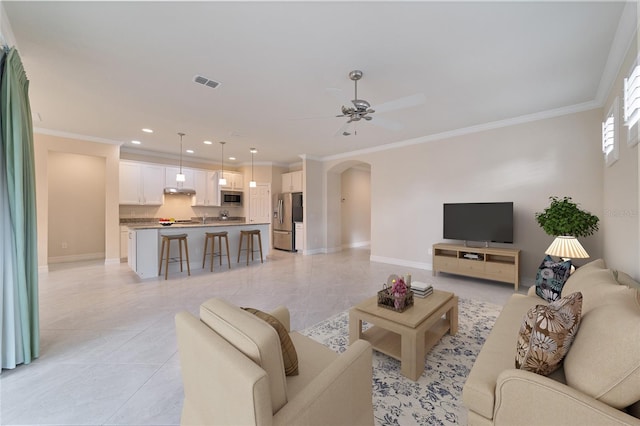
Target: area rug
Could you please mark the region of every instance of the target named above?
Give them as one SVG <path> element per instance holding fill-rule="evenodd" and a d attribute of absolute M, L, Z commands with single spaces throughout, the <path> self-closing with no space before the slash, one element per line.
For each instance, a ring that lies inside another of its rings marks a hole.
<path fill-rule="evenodd" d="M 400 361 L 373 350 L 373 394 L 374 416 L 376 424 L 383 426 L 400 425 L 467 425 L 467 410 L 462 403 L 462 389 L 471 368 L 502 307 L 494 304 L 459 298 L 459 330 L 455 336 L 445 335 L 441 340 L 428 354 L 425 361 L 425 371 L 416 383 L 400 374 Z M 300 332 L 340 353 L 344 352 L 348 345 L 348 312 L 345 311 Z"/>

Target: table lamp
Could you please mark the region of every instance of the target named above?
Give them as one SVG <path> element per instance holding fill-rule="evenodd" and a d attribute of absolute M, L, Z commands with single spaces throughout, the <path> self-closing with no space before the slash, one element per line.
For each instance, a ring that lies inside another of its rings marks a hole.
<path fill-rule="evenodd" d="M 550 246 L 547 249 L 544 253 L 552 256 L 557 256 L 563 259 L 564 261 L 577 258 L 589 258 L 589 255 L 576 238 L 572 236 L 557 236 Z M 572 265 L 572 273 L 574 267 Z"/>

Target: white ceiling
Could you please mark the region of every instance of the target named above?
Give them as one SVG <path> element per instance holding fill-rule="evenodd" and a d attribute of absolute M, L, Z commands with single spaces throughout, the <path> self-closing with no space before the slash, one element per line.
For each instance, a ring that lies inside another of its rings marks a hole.
<path fill-rule="evenodd" d="M 142 140 L 141 149 L 178 155 L 180 130 L 186 133 L 183 147 L 195 150 L 194 157 L 207 161 L 220 160 L 220 145 L 204 146 L 203 140 L 226 141 L 225 156 L 234 155 L 239 163 L 250 161 L 249 147 L 257 147 L 256 162 L 270 161 L 284 163 L 299 161 L 299 154 L 324 157 L 561 108 L 584 108 L 601 104 L 631 39 L 631 34 L 615 35 L 626 4 L 621 2 L 143 2 L 3 2 L 30 82 L 31 109 L 42 119 L 33 123 L 36 130 L 81 135 L 131 146 L 131 139 Z M 357 136 L 333 136 L 347 119 L 336 117 L 343 102 L 352 98 L 353 84 L 346 75 L 355 68 L 364 72 L 357 94 L 374 105 L 422 92 L 427 102 L 420 106 L 379 114 L 380 118 L 403 123 L 402 131 L 391 131 L 374 125 L 375 120 L 357 125 Z M 193 83 L 196 73 L 223 83 L 215 90 Z M 142 127 L 155 129 L 151 136 L 140 131 Z M 342 96 L 336 97 L 329 88 L 342 89 Z"/>

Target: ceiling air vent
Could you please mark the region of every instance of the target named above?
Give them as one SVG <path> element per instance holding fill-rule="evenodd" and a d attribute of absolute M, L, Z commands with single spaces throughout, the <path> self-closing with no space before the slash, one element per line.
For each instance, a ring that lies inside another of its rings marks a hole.
<path fill-rule="evenodd" d="M 221 84 L 218 82 L 199 75 L 195 75 L 193 80 L 194 82 L 207 86 L 211 88 L 216 88 Z"/>

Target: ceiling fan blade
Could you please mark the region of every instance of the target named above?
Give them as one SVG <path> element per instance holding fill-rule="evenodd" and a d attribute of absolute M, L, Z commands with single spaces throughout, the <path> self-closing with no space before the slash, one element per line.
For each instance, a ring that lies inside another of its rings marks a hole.
<path fill-rule="evenodd" d="M 422 93 L 417 94 L 401 98 L 378 105 L 374 106 L 373 108 L 377 113 L 381 113 L 396 110 L 420 105 L 426 102 L 426 96 Z"/>
<path fill-rule="evenodd" d="M 394 121 L 385 119 L 378 116 L 374 116 L 370 122 L 375 125 L 383 128 L 389 130 L 395 131 L 399 131 L 404 128 L 404 124 Z"/>
<path fill-rule="evenodd" d="M 338 130 L 334 135 L 334 137 L 344 136 L 343 135 L 343 133 L 347 131 L 351 124 L 350 122 L 345 122 Z"/>

